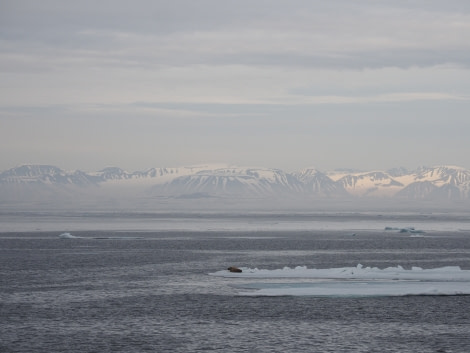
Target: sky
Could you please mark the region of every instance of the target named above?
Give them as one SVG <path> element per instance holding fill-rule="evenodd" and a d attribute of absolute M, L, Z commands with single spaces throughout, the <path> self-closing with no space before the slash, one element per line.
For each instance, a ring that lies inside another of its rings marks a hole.
<path fill-rule="evenodd" d="M 289 172 L 312 166 L 324 171 L 340 168 L 379 170 L 402 166 L 411 170 L 419 166 L 454 165 L 470 168 L 470 0 L 381 1 L 377 0 L 268 0 L 147 0 L 64 1 L 60 0 L 1 0 L 0 8 L 0 171 L 24 164 L 50 164 L 69 170 L 96 171 L 108 166 L 117 166 L 130 171 L 211 163 L 279 168 Z"/>

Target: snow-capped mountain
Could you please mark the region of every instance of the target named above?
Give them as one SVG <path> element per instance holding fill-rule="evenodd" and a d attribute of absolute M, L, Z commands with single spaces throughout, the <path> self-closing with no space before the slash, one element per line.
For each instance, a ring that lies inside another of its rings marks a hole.
<path fill-rule="evenodd" d="M 454 166 L 438 166 L 440 167 L 429 168 L 425 167 L 419 168 L 416 174 L 415 179 L 416 181 L 427 180 L 433 182 L 437 186 L 442 186 L 447 184 L 452 185 L 459 185 L 470 182 L 470 171 L 460 167 Z"/>
<path fill-rule="evenodd" d="M 402 181 L 405 187 L 397 193 L 397 196 L 403 196 L 414 199 L 454 199 L 452 200 L 467 199 L 470 197 L 470 171 L 461 167 L 453 166 L 438 166 L 433 168 L 425 167 L 420 167 L 414 172 L 401 176 L 397 179 Z"/>
<path fill-rule="evenodd" d="M 288 193 L 298 193 L 303 191 L 303 185 L 295 177 L 280 170 L 274 169 L 252 168 L 225 167 L 221 168 L 201 170 L 191 174 L 177 177 L 158 188 L 168 195 L 200 194 L 211 195 L 225 195 L 249 197 L 255 197 L 273 195 L 273 194 L 284 195 Z"/>
<path fill-rule="evenodd" d="M 46 197 L 66 194 L 72 197 L 78 193 L 85 195 L 90 189 L 92 196 L 109 192 L 117 197 L 121 193 L 134 196 L 177 198 L 223 197 L 239 198 L 298 197 L 314 199 L 339 198 L 394 198 L 416 200 L 470 200 L 470 170 L 453 166 L 421 167 L 413 171 L 397 168 L 386 171 L 371 171 L 339 170 L 331 172 L 323 172 L 311 167 L 294 173 L 287 173 L 279 169 L 261 168 L 245 168 L 226 165 L 206 165 L 172 168 L 153 168 L 143 171 L 129 172 L 117 167 L 108 167 L 96 172 L 66 171 L 54 166 L 46 165 L 24 165 L 0 173 L 0 195 L 4 203 L 16 197 L 26 198 L 41 195 Z"/>
<path fill-rule="evenodd" d="M 347 191 L 341 183 L 336 182 L 325 174 L 326 173 L 321 172 L 314 168 L 307 168 L 305 169 L 293 174 L 301 184 L 303 189 L 306 193 L 310 193 L 327 197 L 343 197 L 348 195 Z"/>
<path fill-rule="evenodd" d="M 131 182 L 139 184 L 150 184 L 148 185 L 160 184 L 170 182 L 174 179 L 179 177 L 193 175 L 206 170 L 216 170 L 221 167 L 217 165 L 208 166 L 210 165 L 201 165 L 197 166 L 172 168 L 153 168 L 143 171 L 128 172 L 118 167 L 108 167 L 97 172 L 91 173 L 94 176 L 98 177 L 102 183 L 125 184 L 131 184 Z"/>
<path fill-rule="evenodd" d="M 335 181 L 344 188 L 350 195 L 357 196 L 392 196 L 400 190 L 404 185 L 385 172 L 377 171 L 372 172 L 354 173 L 343 176 Z"/>
<path fill-rule="evenodd" d="M 0 174 L 0 183 L 5 184 L 11 183 L 16 184 L 26 184 L 30 183 L 45 184 L 79 185 L 84 186 L 97 183 L 100 180 L 92 175 L 80 171 L 66 172 L 57 167 L 48 165 L 26 165 L 8 170 Z"/>

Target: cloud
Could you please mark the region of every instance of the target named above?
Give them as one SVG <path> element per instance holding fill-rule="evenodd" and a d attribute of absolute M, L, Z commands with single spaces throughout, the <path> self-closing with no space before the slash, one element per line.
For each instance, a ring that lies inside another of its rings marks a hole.
<path fill-rule="evenodd" d="M 455 151 L 457 140 L 465 151 L 470 147 L 461 134 L 468 126 L 462 119 L 468 115 L 470 91 L 470 45 L 467 37 L 470 29 L 470 2 L 466 1 L 313 1 L 249 0 L 99 1 L 84 0 L 79 2 L 9 0 L 0 2 L 0 111 L 2 148 L 11 148 L 7 141 L 20 141 L 21 132 L 34 122 L 35 133 L 28 134 L 28 143 L 14 145 L 26 153 L 61 156 L 60 147 L 64 139 L 56 139 L 48 127 L 53 126 L 59 134 L 72 135 L 74 143 L 66 148 L 80 161 L 91 150 L 111 145 L 95 155 L 96 164 L 115 154 L 117 159 L 134 154 L 118 144 L 125 139 L 139 157 L 146 148 L 145 156 L 171 162 L 172 152 L 164 147 L 176 141 L 182 142 L 173 157 L 183 161 L 185 155 L 204 156 L 235 155 L 249 159 L 257 145 L 268 146 L 272 154 L 257 151 L 260 160 L 271 160 L 274 167 L 276 159 L 288 157 L 298 151 L 326 151 L 322 161 L 352 161 L 378 140 L 397 142 L 395 135 L 411 136 L 399 151 L 422 151 L 420 146 L 439 137 L 439 131 L 447 131 L 441 155 L 457 153 L 465 160 L 463 153 Z M 380 151 L 389 157 L 394 153 L 384 147 L 375 151 L 375 161 L 380 161 Z M 423 118 L 437 123 L 425 126 L 426 136 L 420 136 Z M 83 139 L 93 147 L 80 147 L 84 152 L 74 151 Z M 405 133 L 389 121 L 407 125 Z M 351 146 L 346 159 L 344 150 L 349 142 Z M 422 145 L 415 146 L 417 135 Z M 220 153 L 210 152 L 214 145 Z M 357 157 L 357 164 L 367 162 Z M 304 165 L 315 164 L 313 158 Z M 131 165 L 137 159 L 129 157 Z"/>
<path fill-rule="evenodd" d="M 466 34 L 470 28 L 470 14 L 466 5 L 460 2 L 449 2 L 448 7 L 436 2 L 426 2 L 426 6 L 411 7 L 405 2 L 381 2 L 359 1 L 352 4 L 348 1 L 338 1 L 333 4 L 317 1 L 268 1 L 249 2 L 245 1 L 155 1 L 140 1 L 131 4 L 127 1 L 81 2 L 79 6 L 58 1 L 31 2 L 9 1 L 5 7 L 1 28 L 1 37 L 6 45 L 13 41 L 16 45 L 12 50 L 16 53 L 48 53 L 53 57 L 65 55 L 86 60 L 95 57 L 97 65 L 106 64 L 113 59 L 125 65 L 133 62 L 136 66 L 181 65 L 229 65 L 238 64 L 260 66 L 264 65 L 326 67 L 355 69 L 381 67 L 431 66 L 448 63 L 469 66 L 470 51 Z"/>

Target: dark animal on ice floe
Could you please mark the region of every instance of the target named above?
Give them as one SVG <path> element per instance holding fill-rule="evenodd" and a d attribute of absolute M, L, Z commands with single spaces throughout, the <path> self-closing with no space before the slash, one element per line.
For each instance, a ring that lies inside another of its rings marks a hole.
<path fill-rule="evenodd" d="M 227 269 L 231 272 L 241 273 L 242 271 L 242 270 L 236 267 L 232 266 Z"/>

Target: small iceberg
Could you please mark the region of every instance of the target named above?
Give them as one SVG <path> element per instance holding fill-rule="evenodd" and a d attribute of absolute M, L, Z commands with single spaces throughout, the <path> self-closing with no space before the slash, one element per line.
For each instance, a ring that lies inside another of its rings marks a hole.
<path fill-rule="evenodd" d="M 65 232 L 59 235 L 60 238 L 70 239 L 79 238 L 81 237 L 74 236 L 70 233 L 69 232 Z"/>

